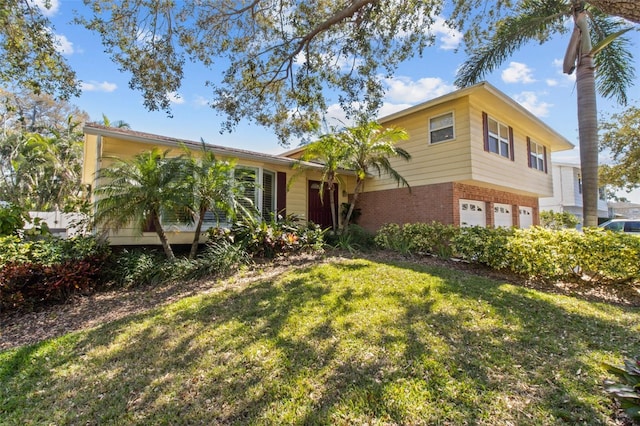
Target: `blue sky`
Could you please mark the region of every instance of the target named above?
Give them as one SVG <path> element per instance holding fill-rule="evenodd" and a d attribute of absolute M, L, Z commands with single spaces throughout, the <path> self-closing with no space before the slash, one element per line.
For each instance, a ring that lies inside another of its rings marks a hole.
<path fill-rule="evenodd" d="M 205 81 L 219 79 L 221 72 L 187 63 L 183 87 L 173 96 L 172 119 L 163 112 L 149 112 L 143 107 L 141 94 L 128 88 L 129 75 L 121 73 L 105 54 L 97 36 L 81 27 L 68 24 L 73 17 L 73 10 L 85 7 L 80 0 L 53 0 L 51 9 L 47 11 L 54 25 L 54 32 L 58 37 L 60 49 L 65 55 L 83 83 L 83 95 L 71 101 L 89 114 L 92 120 L 100 121 L 103 113 L 111 120 L 124 120 L 135 130 L 194 140 L 202 138 L 210 143 L 270 153 L 278 153 L 284 151 L 270 130 L 244 122 L 231 134 L 220 134 L 220 124 L 224 118 L 206 104 L 212 98 L 211 89 L 205 86 Z M 574 144 L 578 144 L 575 77 L 562 74 L 561 62 L 569 35 L 557 37 L 542 45 L 532 43 L 514 54 L 498 70 L 487 76 L 486 80 L 522 105 Z M 384 81 L 387 89 L 384 106 L 379 114 L 385 115 L 455 90 L 453 84 L 456 70 L 466 57 L 464 51 L 455 52 L 461 41 L 461 36 L 441 26 L 435 26 L 436 44 L 425 51 L 422 57 L 413 59 L 401 65 L 393 78 Z M 616 103 L 598 97 L 599 114 L 607 115 L 623 110 Z M 553 154 L 553 161 L 579 163 L 579 153 L 577 149 Z M 627 93 L 631 103 L 638 106 L 640 99 L 640 77 L 636 77 L 635 86 Z M 640 31 L 626 33 L 636 47 L 640 44 Z M 640 204 L 640 191 L 636 191 L 628 198 Z M 337 107 L 331 107 L 329 113 L 341 117 Z M 640 75 L 640 57 L 635 62 L 636 73 Z"/>

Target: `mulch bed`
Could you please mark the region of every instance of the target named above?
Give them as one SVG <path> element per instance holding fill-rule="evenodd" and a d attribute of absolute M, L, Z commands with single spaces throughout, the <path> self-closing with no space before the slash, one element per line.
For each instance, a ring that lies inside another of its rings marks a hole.
<path fill-rule="evenodd" d="M 45 306 L 31 312 L 9 313 L 0 313 L 0 350 L 31 344 L 71 332 L 90 328 L 170 303 L 191 295 L 223 291 L 245 285 L 249 282 L 274 278 L 292 269 L 305 267 L 320 262 L 327 262 L 340 257 L 362 257 L 377 261 L 400 261 L 446 267 L 551 293 L 569 295 L 587 300 L 636 307 L 640 307 L 640 286 L 628 284 L 624 285 L 608 285 L 584 283 L 550 283 L 530 281 L 514 275 L 493 270 L 482 266 L 425 256 L 408 258 L 392 253 L 378 252 L 370 254 L 352 254 L 338 252 L 323 256 L 303 255 L 279 260 L 266 264 L 259 264 L 250 270 L 223 280 L 207 279 L 188 282 L 176 282 L 155 286 L 142 286 L 130 289 L 117 289 L 101 291 L 88 295 L 74 297 L 65 304 Z"/>

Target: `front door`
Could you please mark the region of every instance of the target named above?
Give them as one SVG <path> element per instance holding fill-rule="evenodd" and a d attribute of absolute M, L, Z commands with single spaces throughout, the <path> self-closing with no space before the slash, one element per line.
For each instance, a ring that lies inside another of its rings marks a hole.
<path fill-rule="evenodd" d="M 324 194 L 322 198 L 320 196 L 320 187 L 322 186 L 320 181 L 308 181 L 308 220 L 323 227 L 323 228 L 332 227 L 332 220 L 329 191 L 329 186 L 325 184 L 324 187 Z M 334 198 L 336 209 L 336 219 L 337 217 L 338 196 L 337 185 L 334 183 Z"/>

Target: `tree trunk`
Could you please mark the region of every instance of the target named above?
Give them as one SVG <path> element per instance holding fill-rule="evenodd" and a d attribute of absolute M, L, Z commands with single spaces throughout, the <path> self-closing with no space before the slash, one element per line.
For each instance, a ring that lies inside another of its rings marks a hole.
<path fill-rule="evenodd" d="M 357 202 L 358 197 L 363 188 L 364 180 L 358 178 L 354 189 L 354 193 L 353 198 L 346 216 L 343 225 L 342 229 L 343 233 L 346 233 L 349 223 Z"/>
<path fill-rule="evenodd" d="M 606 14 L 612 15 L 624 18 L 635 23 L 640 23 L 640 9 L 638 6 L 638 0 L 588 0 L 587 2 Z"/>
<path fill-rule="evenodd" d="M 159 219 L 159 215 L 155 213 L 152 213 L 153 221 L 156 231 L 157 235 L 158 235 L 165 253 L 169 260 L 175 260 L 175 256 L 169 243 L 163 228 L 161 224 Z"/>
<path fill-rule="evenodd" d="M 593 58 L 590 52 L 591 46 L 586 12 L 582 11 L 576 14 L 575 22 L 581 31 L 581 44 L 576 71 L 578 124 L 579 128 L 579 140 L 583 189 L 583 226 L 594 227 L 598 224 L 597 206 L 598 202 L 598 136 L 595 73 Z"/>
<path fill-rule="evenodd" d="M 194 238 L 191 247 L 189 257 L 190 259 L 194 259 L 197 254 L 202 225 L 206 211 L 206 209 L 201 208 L 200 210 L 198 219 L 194 233 Z"/>
<path fill-rule="evenodd" d="M 334 178 L 332 177 L 326 181 L 329 186 L 330 205 L 332 220 L 332 229 L 334 233 L 338 230 L 338 225 L 336 213 L 335 196 L 335 187 Z"/>

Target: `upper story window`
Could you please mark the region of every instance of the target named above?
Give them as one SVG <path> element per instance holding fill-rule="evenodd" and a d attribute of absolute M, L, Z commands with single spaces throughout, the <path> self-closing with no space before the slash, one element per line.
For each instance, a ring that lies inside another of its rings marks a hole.
<path fill-rule="evenodd" d="M 485 151 L 494 153 L 514 161 L 514 152 L 513 129 L 509 126 L 494 119 L 483 112 L 482 116 L 483 120 L 484 146 Z"/>
<path fill-rule="evenodd" d="M 536 169 L 544 172 L 548 171 L 547 170 L 546 147 L 542 145 L 532 141 L 527 137 L 528 153 L 529 157 L 528 164 L 530 168 Z"/>
<path fill-rule="evenodd" d="M 453 111 L 445 114 L 431 118 L 429 122 L 430 143 L 437 143 L 454 139 L 454 120 Z"/>

